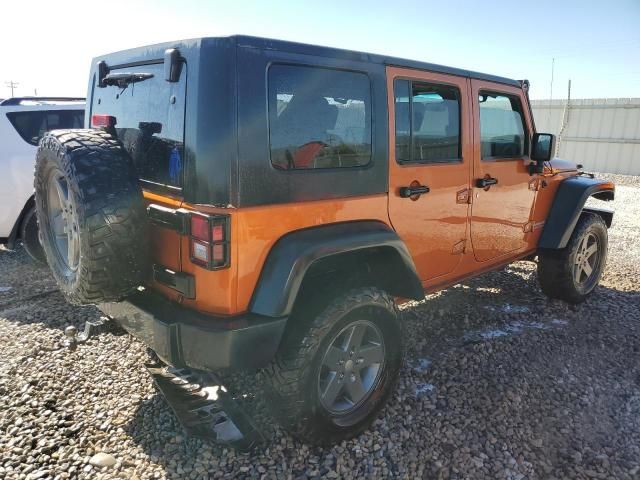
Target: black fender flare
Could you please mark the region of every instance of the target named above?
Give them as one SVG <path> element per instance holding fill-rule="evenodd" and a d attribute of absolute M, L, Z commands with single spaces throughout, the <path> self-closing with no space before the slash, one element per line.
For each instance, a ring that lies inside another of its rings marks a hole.
<path fill-rule="evenodd" d="M 278 240 L 269 253 L 265 262 L 251 300 L 249 312 L 269 317 L 284 317 L 290 314 L 299 290 L 306 273 L 314 262 L 338 254 L 382 247 L 393 251 L 396 264 L 403 272 L 403 281 L 398 283 L 390 294 L 401 297 L 419 300 L 424 298 L 424 291 L 411 256 L 405 244 L 389 226 L 380 221 L 354 221 L 313 227 L 289 233 Z"/>
<path fill-rule="evenodd" d="M 565 179 L 560 183 L 543 229 L 539 242 L 538 247 L 542 249 L 561 249 L 566 247 L 583 210 L 601 214 L 599 209 L 584 208 L 585 203 L 589 197 L 593 196 L 600 199 L 609 201 L 614 199 L 615 186 L 610 182 L 605 180 L 592 178 L 588 176 L 575 176 Z M 607 210 L 605 215 L 601 215 L 610 227 L 613 213 Z"/>

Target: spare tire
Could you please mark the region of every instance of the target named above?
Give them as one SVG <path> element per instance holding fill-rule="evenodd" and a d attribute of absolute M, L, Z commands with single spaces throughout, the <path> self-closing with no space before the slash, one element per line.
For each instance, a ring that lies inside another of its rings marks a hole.
<path fill-rule="evenodd" d="M 37 216 L 45 255 L 58 285 L 68 300 L 75 304 L 90 304 L 120 300 L 142 283 L 147 272 L 146 215 L 141 188 L 129 157 L 119 141 L 105 131 L 97 130 L 56 130 L 45 134 L 37 152 L 34 184 Z"/>

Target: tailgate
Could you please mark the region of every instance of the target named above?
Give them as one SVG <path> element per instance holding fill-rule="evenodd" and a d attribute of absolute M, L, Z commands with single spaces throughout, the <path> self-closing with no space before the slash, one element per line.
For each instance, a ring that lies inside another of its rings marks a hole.
<path fill-rule="evenodd" d="M 110 67 L 102 80 L 96 77 L 90 100 L 90 108 L 92 125 L 108 116 L 111 124 L 115 123 L 115 133 L 130 155 L 135 166 L 148 202 L 175 208 L 181 205 L 184 180 L 184 134 L 186 79 L 187 71 L 186 64 L 181 64 L 179 78 L 170 81 L 165 78 L 165 64 L 153 63 Z M 180 271 L 180 237 L 175 231 L 150 225 L 150 247 L 155 263 L 176 271 Z"/>

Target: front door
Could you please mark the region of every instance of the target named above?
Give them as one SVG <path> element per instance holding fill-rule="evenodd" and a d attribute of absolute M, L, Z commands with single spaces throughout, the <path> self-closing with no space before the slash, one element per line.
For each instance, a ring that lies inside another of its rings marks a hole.
<path fill-rule="evenodd" d="M 524 251 L 527 247 L 526 236 L 529 226 L 535 194 L 536 178 L 531 176 L 528 171 L 531 126 L 523 108 L 526 104 L 522 89 L 484 81 L 471 80 L 474 109 L 474 170 L 471 227 L 471 236 L 475 258 L 481 262 Z"/>
<path fill-rule="evenodd" d="M 471 145 L 471 129 L 468 81 L 464 78 L 392 67 L 388 67 L 387 74 L 390 129 L 389 202 L 389 214 L 392 225 L 409 249 L 421 278 L 425 281 L 448 274 L 456 268 L 465 250 L 472 154 Z"/>

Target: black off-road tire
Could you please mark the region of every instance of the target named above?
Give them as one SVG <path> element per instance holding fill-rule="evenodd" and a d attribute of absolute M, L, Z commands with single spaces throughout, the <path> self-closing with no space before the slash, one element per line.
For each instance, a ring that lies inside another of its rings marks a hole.
<path fill-rule="evenodd" d="M 75 304 L 90 304 L 120 300 L 142 283 L 148 270 L 146 235 L 146 215 L 141 188 L 129 157 L 119 141 L 104 131 L 98 130 L 56 130 L 46 134 L 41 142 L 37 153 L 34 185 L 37 216 L 41 234 L 42 243 L 48 263 L 58 284 L 68 301 Z M 74 203 L 74 229 L 77 233 L 79 254 L 75 270 L 68 267 L 56 247 L 48 210 L 50 179 L 54 175 L 66 183 L 69 201 Z"/>
<path fill-rule="evenodd" d="M 39 239 L 39 231 L 35 206 L 25 214 L 21 222 L 20 229 L 20 237 L 25 250 L 30 257 L 40 266 L 46 266 L 46 258 L 44 250 Z"/>
<path fill-rule="evenodd" d="M 559 250 L 544 250 L 539 253 L 538 270 L 538 278 L 542 290 L 548 297 L 562 300 L 572 304 L 578 304 L 584 301 L 595 288 L 600 280 L 606 263 L 608 243 L 608 233 L 606 225 L 599 215 L 590 213 L 583 213 L 579 219 L 566 247 Z M 577 282 L 574 277 L 574 266 L 576 262 L 576 257 L 586 236 L 590 236 L 597 240 L 599 259 L 591 275 L 587 277 L 582 284 Z"/>
<path fill-rule="evenodd" d="M 264 370 L 266 396 L 272 412 L 283 427 L 296 437 L 307 443 L 320 445 L 331 444 L 356 436 L 368 428 L 385 404 L 395 385 L 403 362 L 403 326 L 392 296 L 376 288 L 368 287 L 355 289 L 325 303 L 324 308 L 296 308 L 293 314 L 276 358 L 269 367 Z M 318 379 L 325 353 L 337 333 L 358 319 L 368 319 L 381 330 L 385 348 L 385 361 L 370 393 L 355 410 L 344 415 L 332 413 L 321 404 Z"/>

